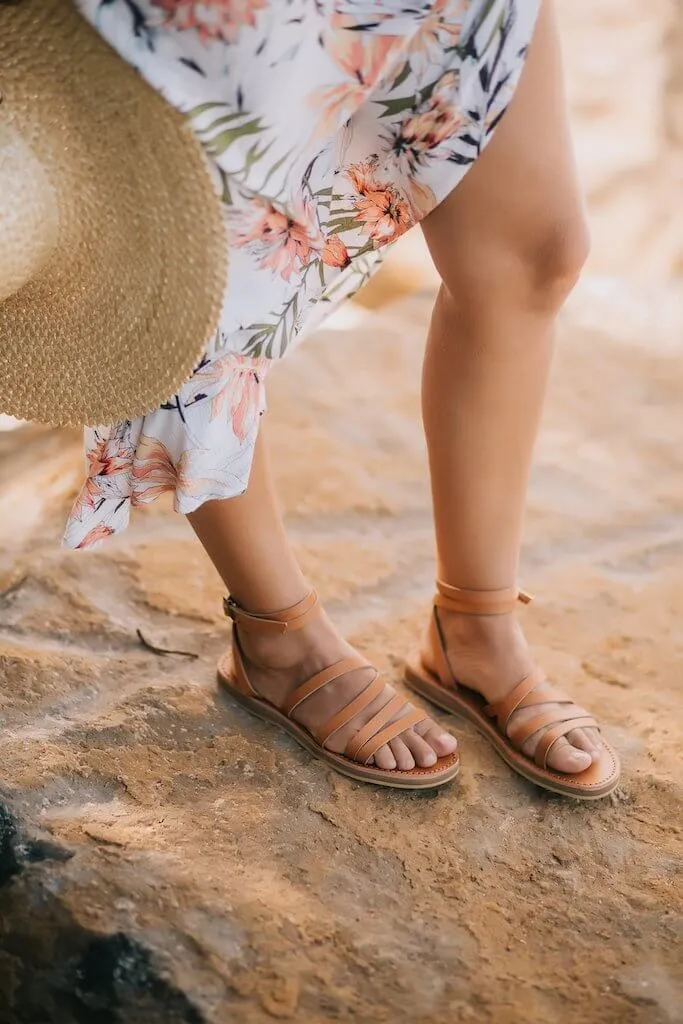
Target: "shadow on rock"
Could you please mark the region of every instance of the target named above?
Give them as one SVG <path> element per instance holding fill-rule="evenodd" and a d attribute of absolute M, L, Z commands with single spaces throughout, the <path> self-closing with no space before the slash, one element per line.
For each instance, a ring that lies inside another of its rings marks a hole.
<path fill-rule="evenodd" d="M 7 805 L 0 803 L 0 1024 L 139 1024 L 204 1024 L 206 1018 L 166 976 L 153 953 L 137 939 L 121 931 L 102 935 L 78 922 L 69 909 L 69 900 L 78 895 L 68 879 L 60 876 L 60 868 L 77 853 L 43 838 L 27 836 Z M 91 886 L 93 869 L 83 864 L 84 880 Z"/>

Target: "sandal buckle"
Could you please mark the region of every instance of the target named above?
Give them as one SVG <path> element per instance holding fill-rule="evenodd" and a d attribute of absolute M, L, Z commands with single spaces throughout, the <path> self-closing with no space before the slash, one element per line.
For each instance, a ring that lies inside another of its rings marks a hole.
<path fill-rule="evenodd" d="M 247 612 L 230 596 L 224 596 L 223 601 L 223 607 L 224 613 L 234 624 L 246 630 L 259 631 L 265 633 L 274 633 L 282 635 L 288 632 L 290 628 L 290 623 L 262 615 L 258 615 Z"/>

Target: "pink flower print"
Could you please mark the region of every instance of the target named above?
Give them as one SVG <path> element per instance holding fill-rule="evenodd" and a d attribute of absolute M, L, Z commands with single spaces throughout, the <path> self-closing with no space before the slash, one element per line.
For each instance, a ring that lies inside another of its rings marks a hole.
<path fill-rule="evenodd" d="M 402 37 L 388 34 L 382 35 L 358 30 L 358 17 L 339 14 L 333 14 L 330 19 L 331 31 L 325 35 L 324 44 L 327 53 L 352 81 L 360 83 L 365 86 L 366 90 L 376 86 L 382 74 L 391 64 L 388 58 L 405 44 Z"/>
<path fill-rule="evenodd" d="M 152 502 L 163 493 L 169 491 L 175 492 L 175 503 L 177 507 L 184 499 L 195 499 L 217 487 L 218 483 L 217 479 L 195 476 L 192 471 L 202 453 L 200 449 L 184 449 L 176 461 L 162 441 L 147 435 L 143 435 L 137 445 L 136 456 L 132 471 L 133 485 L 131 504 L 137 506 Z"/>
<path fill-rule="evenodd" d="M 90 530 L 77 545 L 77 549 L 84 549 L 92 546 L 114 534 L 115 530 L 111 527 L 103 524 L 99 524 Z"/>
<path fill-rule="evenodd" d="M 413 221 L 409 205 L 396 187 L 390 183 L 379 183 L 375 177 L 375 165 L 371 163 L 358 163 L 349 167 L 346 172 L 359 196 L 354 202 L 356 210 L 356 219 L 361 223 L 363 231 L 372 239 L 376 246 L 392 242 L 408 230 Z"/>
<path fill-rule="evenodd" d="M 103 489 L 104 479 L 123 472 L 129 468 L 133 457 L 133 449 L 127 438 L 125 430 L 117 429 L 112 436 L 99 436 L 95 444 L 87 448 L 86 453 L 88 466 L 87 477 L 79 494 L 75 501 L 71 514 L 71 518 L 82 519 L 85 512 L 94 508 L 96 503 L 103 497 Z"/>
<path fill-rule="evenodd" d="M 261 395 L 262 383 L 269 366 L 269 361 L 263 357 L 257 359 L 229 353 L 214 359 L 195 373 L 190 383 L 195 393 L 204 392 L 211 396 L 210 415 L 211 421 L 222 414 L 226 408 L 229 412 L 234 433 L 242 442 L 250 434 L 261 412 Z"/>
<path fill-rule="evenodd" d="M 326 240 L 322 250 L 321 257 L 323 263 L 328 266 L 339 268 L 345 268 L 350 264 L 351 260 L 346 246 L 337 233 L 329 236 Z"/>
<path fill-rule="evenodd" d="M 153 5 L 161 9 L 165 25 L 180 31 L 195 30 L 202 41 L 217 40 L 228 42 L 234 42 L 242 26 L 256 26 L 256 13 L 266 7 L 269 0 L 152 0 Z"/>
<path fill-rule="evenodd" d="M 392 148 L 398 160 L 406 160 L 408 174 L 414 175 L 417 169 L 440 144 L 454 136 L 467 122 L 463 114 L 453 103 L 453 94 L 457 81 L 454 73 L 448 73 L 441 80 L 424 109 L 403 120 L 393 141 Z"/>
<path fill-rule="evenodd" d="M 324 47 L 337 65 L 349 78 L 345 81 L 316 91 L 311 97 L 310 103 L 315 108 L 321 109 L 321 116 L 315 132 L 316 137 L 327 135 L 360 108 L 369 92 L 376 84 L 390 63 L 389 59 L 394 50 L 402 44 L 402 40 L 394 36 L 383 36 L 357 31 L 348 31 L 339 21 L 340 15 L 331 18 L 333 31 L 324 36 Z"/>
<path fill-rule="evenodd" d="M 134 480 L 133 489 L 133 504 L 150 501 L 167 491 L 175 490 L 178 484 L 178 473 L 167 448 L 160 440 L 147 436 L 142 436 L 139 441 L 132 473 Z"/>
<path fill-rule="evenodd" d="M 417 30 L 411 38 L 408 53 L 409 57 L 421 56 L 427 59 L 440 61 L 445 47 L 457 46 L 461 33 L 461 22 L 459 18 L 469 5 L 472 0 L 432 0 L 429 10 L 422 19 Z"/>
<path fill-rule="evenodd" d="M 255 219 L 247 230 L 236 232 L 233 241 L 236 246 L 245 246 L 251 249 L 259 260 L 259 266 L 269 269 L 289 283 L 293 275 L 297 274 L 316 256 L 322 245 L 322 238 L 313 208 L 302 201 L 297 204 L 293 216 L 276 208 L 267 200 L 255 199 L 252 204 Z"/>
<path fill-rule="evenodd" d="M 189 496 L 195 496 L 201 493 L 203 480 L 190 477 L 189 468 L 192 458 L 191 450 L 184 450 L 175 464 L 169 451 L 162 441 L 144 434 L 138 443 L 135 460 L 132 471 L 133 485 L 132 504 L 136 505 L 151 502 L 166 491 L 183 492 Z"/>

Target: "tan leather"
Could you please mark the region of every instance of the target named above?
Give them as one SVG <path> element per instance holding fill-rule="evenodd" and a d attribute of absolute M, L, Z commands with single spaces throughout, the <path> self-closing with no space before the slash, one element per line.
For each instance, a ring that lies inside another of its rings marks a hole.
<path fill-rule="evenodd" d="M 352 671 L 359 668 L 367 667 L 367 663 L 359 657 L 352 657 L 339 661 L 319 672 L 299 686 L 292 692 L 282 708 L 284 713 L 290 716 L 303 701 L 331 682 Z"/>
<path fill-rule="evenodd" d="M 400 715 L 400 707 L 394 704 L 393 713 L 401 716 L 399 717 L 369 739 L 356 752 L 355 759 L 367 764 L 371 761 L 375 753 L 384 745 L 400 735 L 404 731 L 427 719 L 428 715 L 423 711 L 417 708 L 413 708 L 405 715 Z M 401 705 L 402 710 L 410 706 L 404 699 Z"/>
<path fill-rule="evenodd" d="M 498 702 L 487 705 L 485 711 L 490 717 L 495 718 L 501 731 L 505 732 L 510 718 L 520 705 L 523 705 L 527 698 L 535 688 L 545 680 L 545 673 L 537 666 L 534 670 L 512 689 L 509 694 Z M 558 693 L 553 702 L 564 698 Z"/>
<path fill-rule="evenodd" d="M 437 580 L 437 591 L 434 601 L 434 606 L 456 612 L 481 615 L 498 615 L 513 611 L 518 601 L 528 605 L 533 599 L 531 595 L 515 586 L 496 590 L 478 590 L 458 588 Z"/>
<path fill-rule="evenodd" d="M 270 633 L 282 635 L 287 632 L 299 630 L 321 612 L 316 591 L 312 591 L 297 604 L 283 610 L 267 613 L 249 613 L 230 597 L 226 596 L 223 601 L 224 614 L 231 619 L 244 630 L 265 634 Z"/>
<path fill-rule="evenodd" d="M 589 716 L 581 717 L 565 720 L 553 728 L 549 728 L 538 740 L 534 755 L 535 762 L 539 767 L 548 768 L 547 759 L 552 747 L 559 739 L 576 728 L 589 727 L 597 727 L 597 723 Z"/>
<path fill-rule="evenodd" d="M 252 687 L 245 669 L 242 652 L 236 630 L 233 630 L 232 649 L 232 657 L 233 667 L 232 678 L 234 686 L 243 696 L 260 699 L 258 694 Z"/>
<path fill-rule="evenodd" d="M 539 731 L 557 723 L 557 711 L 548 711 L 529 720 L 507 728 L 506 732 L 511 742 L 516 746 L 520 748 Z M 577 724 L 580 719 L 583 723 L 589 717 L 583 709 L 577 707 L 575 711 L 567 712 L 563 720 L 568 722 L 573 721 L 575 727 L 582 727 Z M 597 722 L 591 718 L 591 727 L 598 728 Z"/>
<path fill-rule="evenodd" d="M 333 735 L 346 725 L 357 715 L 367 708 L 384 690 L 385 684 L 378 673 L 368 686 L 358 696 L 314 732 L 319 743 L 324 746 Z"/>
<path fill-rule="evenodd" d="M 395 694 L 368 722 L 351 737 L 345 750 L 346 756 L 367 764 L 381 747 L 413 725 L 425 720 L 428 716 L 424 711 L 417 709 L 410 709 L 407 714 L 402 714 L 411 706 L 401 694 Z"/>
<path fill-rule="evenodd" d="M 555 771 L 548 766 L 548 760 L 555 743 L 576 728 L 600 728 L 595 719 L 563 692 L 548 685 L 543 672 L 538 666 L 500 701 L 487 705 L 481 695 L 456 680 L 449 661 L 439 615 L 440 609 L 466 614 L 487 615 L 505 614 L 513 611 L 518 602 L 529 603 L 532 596 L 514 586 L 498 590 L 469 590 L 453 587 L 439 580 L 427 636 L 427 653 L 406 667 L 406 683 L 414 690 L 444 709 L 466 717 L 489 739 L 507 763 L 526 778 L 554 791 L 587 799 L 604 796 L 615 788 L 619 779 L 619 763 L 616 753 L 603 741 L 601 756 L 584 772 L 574 774 Z M 538 711 L 528 721 L 514 722 L 513 715 L 521 708 L 532 708 Z M 523 754 L 521 747 L 539 732 L 533 759 Z"/>
<path fill-rule="evenodd" d="M 429 788 L 430 777 L 436 786 L 450 780 L 457 773 L 458 763 L 457 755 L 440 758 L 435 766 L 407 771 L 385 771 L 370 765 L 375 753 L 385 744 L 428 716 L 424 711 L 411 707 L 406 698 L 398 694 L 388 696 L 367 723 L 351 737 L 343 755 L 328 751 L 325 745 L 333 735 L 381 698 L 387 687 L 375 671 L 371 683 L 312 733 L 291 718 L 305 701 L 335 680 L 354 670 L 371 667 L 360 655 L 345 658 L 322 670 L 295 688 L 281 709 L 277 708 L 258 694 L 249 681 L 238 633 L 242 629 L 265 633 L 283 634 L 288 630 L 300 628 L 321 612 L 315 591 L 290 608 L 272 613 L 249 613 L 230 598 L 224 599 L 224 610 L 233 622 L 232 672 L 224 674 L 219 668 L 219 677 L 251 707 L 267 710 L 269 719 L 278 721 L 310 749 L 313 740 L 319 747 L 319 755 L 341 770 L 344 761 L 353 762 L 355 770 L 346 772 L 356 778 L 404 788 Z M 397 782 L 388 781 L 394 775 Z"/>

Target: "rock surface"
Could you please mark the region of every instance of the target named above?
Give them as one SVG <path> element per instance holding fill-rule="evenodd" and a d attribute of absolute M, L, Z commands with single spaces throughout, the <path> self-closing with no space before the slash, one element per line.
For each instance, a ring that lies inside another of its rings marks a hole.
<path fill-rule="evenodd" d="M 557 0 L 577 156 L 591 212 L 593 251 L 590 265 L 593 272 L 630 275 L 636 273 L 654 280 L 683 273 L 683 143 L 683 4 L 680 0 L 651 0 L 646 5 L 637 0 Z"/>
<path fill-rule="evenodd" d="M 532 484 L 522 576 L 538 599 L 524 615 L 540 658 L 557 680 L 596 712 L 624 759 L 624 784 L 611 800 L 584 806 L 539 792 L 513 775 L 470 728 L 455 721 L 464 756 L 461 778 L 450 790 L 431 797 L 377 791 L 334 776 L 266 725 L 253 721 L 216 688 L 213 665 L 227 642 L 219 585 L 185 522 L 160 503 L 138 516 L 131 531 L 95 552 L 72 554 L 58 548 L 64 518 L 81 476 L 80 438 L 74 433 L 27 428 L 0 434 L 0 679 L 3 771 L 0 780 L 0 1024 L 265 1024 L 275 1020 L 359 1024 L 670 1024 L 681 1021 L 681 667 L 683 652 L 683 362 L 680 293 L 659 283 L 683 269 L 681 210 L 670 202 L 681 169 L 683 8 L 679 0 L 559 0 L 579 154 L 594 224 L 593 270 L 569 306 Z M 433 574 L 432 538 L 417 390 L 430 278 L 414 232 L 383 279 L 272 375 L 268 429 L 290 528 L 306 571 L 351 639 L 396 682 L 427 614 Z M 408 263 L 409 288 L 423 281 L 424 292 L 382 308 Z M 637 286 L 603 276 L 628 274 L 650 280 Z"/>
<path fill-rule="evenodd" d="M 220 615 L 220 590 L 184 520 L 159 505 L 138 516 L 133 530 L 91 553 L 64 553 L 56 544 L 81 468 L 77 436 L 29 428 L 0 436 L 0 494 L 6 504 L 0 586 L 4 800 L 0 825 L 0 1024 L 149 1024 L 308 1021 L 528 1024 L 660 1024 L 679 1020 L 683 997 L 676 944 L 680 819 L 680 668 L 683 646 L 682 361 L 680 352 L 653 328 L 645 345 L 613 310 L 608 334 L 590 326 L 605 310 L 585 287 L 568 312 L 531 493 L 523 579 L 540 597 L 527 614 L 529 631 L 548 670 L 596 711 L 625 760 L 624 786 L 613 800 L 587 807 L 542 794 L 513 775 L 468 726 L 459 726 L 464 766 L 460 782 L 434 798 L 382 792 L 338 778 L 264 724 L 253 721 L 215 688 L 213 666 L 228 637 Z M 428 297 L 418 295 L 381 314 L 350 307 L 273 377 L 269 428 L 289 523 L 307 571 L 350 638 L 395 680 L 427 613 L 433 570 L 429 507 L 416 387 Z M 155 646 L 189 653 L 160 655 L 143 645 L 136 631 Z"/>

